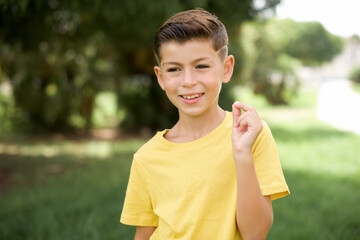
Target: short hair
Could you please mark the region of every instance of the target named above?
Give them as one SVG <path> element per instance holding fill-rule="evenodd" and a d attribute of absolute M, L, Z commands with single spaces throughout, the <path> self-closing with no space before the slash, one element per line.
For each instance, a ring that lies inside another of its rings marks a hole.
<path fill-rule="evenodd" d="M 215 51 L 219 51 L 220 58 L 223 59 L 228 55 L 228 37 L 226 29 L 222 22 L 218 18 L 218 17 L 201 8 L 196 8 L 196 9 L 180 12 L 176 14 L 163 23 L 163 25 L 156 31 L 154 42 L 154 54 L 159 66 L 161 61 L 160 51 L 161 45 L 167 42 L 172 41 L 183 43 L 190 40 L 197 39 L 202 40 L 202 39 L 211 41 Z"/>

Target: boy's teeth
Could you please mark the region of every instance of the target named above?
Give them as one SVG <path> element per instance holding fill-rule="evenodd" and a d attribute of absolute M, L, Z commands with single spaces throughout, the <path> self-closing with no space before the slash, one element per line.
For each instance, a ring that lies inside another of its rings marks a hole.
<path fill-rule="evenodd" d="M 197 95 L 187 96 L 183 95 L 182 97 L 186 99 L 193 99 L 201 96 L 199 95 L 201 94 L 195 94 Z"/>

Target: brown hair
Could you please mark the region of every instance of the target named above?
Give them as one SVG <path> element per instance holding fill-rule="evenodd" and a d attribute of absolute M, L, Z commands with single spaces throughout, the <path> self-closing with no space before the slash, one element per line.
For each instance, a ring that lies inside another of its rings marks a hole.
<path fill-rule="evenodd" d="M 154 55 L 159 65 L 161 59 L 160 52 L 160 48 L 163 43 L 170 41 L 175 41 L 181 43 L 194 39 L 210 39 L 216 52 L 220 50 L 219 55 L 223 60 L 227 55 L 228 36 L 225 27 L 221 21 L 214 15 L 201 8 L 197 8 L 197 9 L 180 12 L 176 14 L 166 21 L 158 30 L 155 35 L 154 46 Z"/>

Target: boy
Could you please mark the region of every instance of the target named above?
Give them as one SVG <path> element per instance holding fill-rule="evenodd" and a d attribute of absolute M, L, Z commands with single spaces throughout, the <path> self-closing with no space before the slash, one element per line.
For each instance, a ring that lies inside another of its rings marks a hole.
<path fill-rule="evenodd" d="M 159 84 L 179 111 L 179 120 L 172 128 L 161 131 L 139 149 L 134 156 L 124 205 L 120 221 L 124 224 L 136 226 L 135 240 L 150 239 L 184 239 L 205 240 L 265 239 L 273 221 L 271 201 L 290 194 L 283 175 L 274 140 L 266 123 L 260 120 L 254 108 L 243 103 L 235 102 L 232 108 L 232 113 L 225 111 L 218 106 L 218 99 L 222 84 L 230 81 L 234 66 L 234 57 L 227 53 L 228 38 L 224 25 L 213 15 L 202 9 L 196 9 L 178 13 L 168 20 L 160 27 L 155 36 L 154 53 L 159 65 L 154 67 Z"/>

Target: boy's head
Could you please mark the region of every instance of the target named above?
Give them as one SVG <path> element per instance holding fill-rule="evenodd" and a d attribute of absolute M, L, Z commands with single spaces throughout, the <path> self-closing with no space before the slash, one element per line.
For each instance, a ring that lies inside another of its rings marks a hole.
<path fill-rule="evenodd" d="M 198 9 L 181 12 L 168 19 L 156 32 L 154 44 L 154 52 L 156 60 L 160 66 L 161 58 L 161 45 L 167 42 L 172 41 L 183 43 L 187 41 L 195 39 L 204 40 L 211 40 L 214 49 L 217 53 L 219 50 L 219 55 L 222 60 L 228 55 L 228 38 L 225 26 L 222 23 L 216 16 L 202 9 L 196 8 Z"/>

